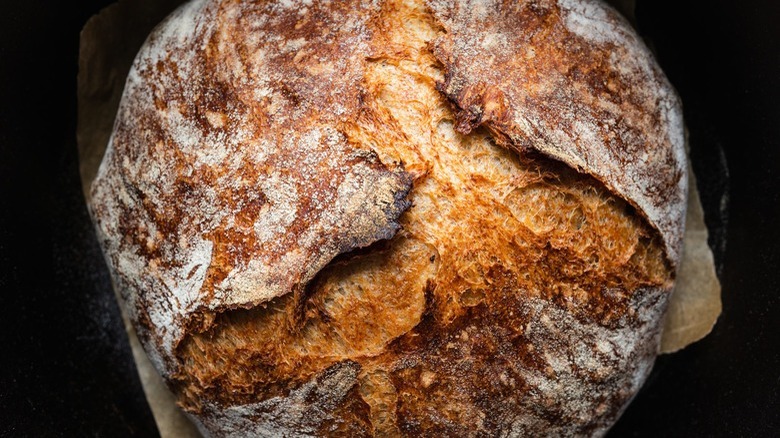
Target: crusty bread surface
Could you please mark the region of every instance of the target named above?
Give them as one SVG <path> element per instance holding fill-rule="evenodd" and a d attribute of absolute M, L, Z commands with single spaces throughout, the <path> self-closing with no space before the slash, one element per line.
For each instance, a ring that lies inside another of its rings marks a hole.
<path fill-rule="evenodd" d="M 92 211 L 109 265 L 147 352 L 203 431 L 214 436 L 549 436 L 600 435 L 607 431 L 645 380 L 655 358 L 662 319 L 679 257 L 686 180 L 679 101 L 646 49 L 616 12 L 595 1 L 448 2 L 415 0 L 312 2 L 197 1 L 183 6 L 156 29 L 139 54 L 129 78 L 109 148 L 93 188 Z"/>

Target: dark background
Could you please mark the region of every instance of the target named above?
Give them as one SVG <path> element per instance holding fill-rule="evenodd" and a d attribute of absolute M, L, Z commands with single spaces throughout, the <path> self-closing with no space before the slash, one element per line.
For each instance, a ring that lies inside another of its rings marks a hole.
<path fill-rule="evenodd" d="M 0 352 L 0 436 L 154 436 L 158 434 L 137 377 L 105 266 L 94 260 L 102 260 L 81 196 L 76 153 L 76 80 L 79 31 L 88 18 L 111 0 L 71 2 L 36 0 L 3 4 L 0 20 Z M 780 209 L 780 4 L 777 0 L 735 1 L 694 1 L 638 0 L 638 30 L 652 41 L 661 64 L 681 94 L 691 135 L 692 153 L 723 288 L 723 313 L 711 336 L 677 354 L 660 357 L 650 379 L 609 436 L 780 436 L 780 227 L 776 223 Z"/>

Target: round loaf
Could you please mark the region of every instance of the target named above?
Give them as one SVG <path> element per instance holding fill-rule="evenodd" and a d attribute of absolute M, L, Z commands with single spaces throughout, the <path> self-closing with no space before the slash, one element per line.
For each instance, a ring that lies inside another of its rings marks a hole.
<path fill-rule="evenodd" d="M 687 185 L 681 109 L 678 97 L 644 45 L 621 16 L 597 0 L 486 0 L 284 1 L 194 0 L 175 11 L 148 37 L 129 74 L 109 146 L 92 189 L 91 211 L 113 279 L 148 355 L 203 433 L 212 436 L 567 436 L 604 435 L 639 389 L 656 358 L 662 320 L 680 257 Z"/>

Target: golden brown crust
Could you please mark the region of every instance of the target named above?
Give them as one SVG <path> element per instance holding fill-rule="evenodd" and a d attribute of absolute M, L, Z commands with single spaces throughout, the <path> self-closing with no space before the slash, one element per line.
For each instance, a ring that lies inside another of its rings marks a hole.
<path fill-rule="evenodd" d="M 93 187 L 93 212 L 114 271 L 127 296 L 133 290 L 131 310 L 146 328 L 141 332 L 147 348 L 156 350 L 157 364 L 169 372 L 175 369 L 172 352 L 186 330 L 207 328 L 214 311 L 227 308 L 250 307 L 289 292 L 298 292 L 337 254 L 391 237 L 398 230 L 396 219 L 409 204 L 405 199 L 412 180 L 400 167 L 388 169 L 371 150 L 354 148 L 337 128 L 338 119 L 354 114 L 360 105 L 359 82 L 362 77 L 358 58 L 348 56 L 351 49 L 365 43 L 366 36 L 354 31 L 364 25 L 360 8 L 328 10 L 330 21 L 303 20 L 296 25 L 297 14 L 282 13 L 272 4 L 198 2 L 187 4 L 167 20 L 139 53 L 128 81 L 107 155 Z M 265 51 L 250 50 L 251 45 L 289 28 L 287 40 L 265 45 Z M 340 35 L 323 36 L 323 28 L 332 29 L 334 21 L 343 24 Z M 264 32 L 249 30 L 260 20 L 266 20 Z M 199 19 L 204 16 L 214 16 L 212 22 Z M 319 56 L 300 56 L 308 51 Z M 310 14 L 319 14 L 315 5 Z"/>
<path fill-rule="evenodd" d="M 675 222 L 679 201 L 672 195 L 652 198 L 659 208 L 647 210 L 642 200 L 616 189 L 621 180 L 592 161 L 582 167 L 550 152 L 541 143 L 521 141 L 516 90 L 504 79 L 522 68 L 511 51 L 485 50 L 463 58 L 477 29 L 459 10 L 493 17 L 498 26 L 528 35 L 565 34 L 564 42 L 578 41 L 582 66 L 603 61 L 607 48 L 591 48 L 560 29 L 561 8 L 544 9 L 545 2 L 519 2 L 521 12 L 496 18 L 497 2 L 423 4 L 422 0 L 389 0 L 381 2 L 275 2 L 196 0 L 173 15 L 151 36 L 130 77 L 110 148 L 93 189 L 93 212 L 112 271 L 151 356 L 204 430 L 214 436 L 597 435 L 606 431 L 647 376 L 656 352 L 661 318 L 674 277 L 674 230 L 658 224 Z M 613 159 L 597 138 L 579 138 L 569 150 L 572 131 L 564 123 L 560 147 L 576 154 L 594 147 L 594 158 Z M 644 151 L 656 158 L 679 152 L 673 142 L 659 144 L 656 131 L 633 126 L 647 140 Z M 668 186 L 676 169 L 670 161 L 656 184 L 647 172 L 633 173 L 641 187 Z M 586 82 L 617 67 L 601 63 Z M 639 63 L 657 69 L 643 51 Z M 647 107 L 651 117 L 661 117 L 659 107 Z M 485 34 L 502 35 L 486 22 Z M 548 51 L 543 66 L 561 53 Z M 541 132 L 554 137 L 557 126 Z"/>
<path fill-rule="evenodd" d="M 433 53 L 445 67 L 445 78 L 437 85 L 455 107 L 458 131 L 467 134 L 477 126 L 484 125 L 493 132 L 497 142 L 511 148 L 537 150 L 595 177 L 638 209 L 662 235 L 670 261 L 675 267 L 679 259 L 684 223 L 687 186 L 683 128 L 679 99 L 647 49 L 622 16 L 600 0 L 552 0 L 507 2 L 495 0 L 429 0 L 429 5 L 447 33 L 432 42 Z"/>

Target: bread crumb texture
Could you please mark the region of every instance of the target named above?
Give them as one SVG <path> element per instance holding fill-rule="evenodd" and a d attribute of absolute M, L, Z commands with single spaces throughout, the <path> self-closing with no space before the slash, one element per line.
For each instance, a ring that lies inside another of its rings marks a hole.
<path fill-rule="evenodd" d="M 158 27 L 138 56 L 128 81 L 109 149 L 93 188 L 92 210 L 110 266 L 148 352 L 202 429 L 215 436 L 572 436 L 604 434 L 645 380 L 657 351 L 661 323 L 679 254 L 686 185 L 679 101 L 650 56 L 617 13 L 595 1 L 311 1 L 198 1 L 185 5 Z"/>

